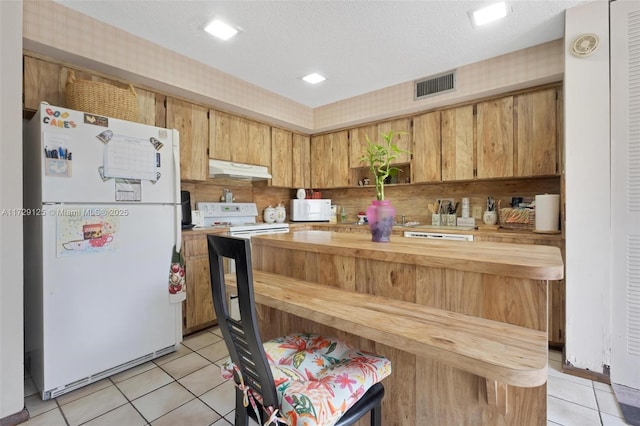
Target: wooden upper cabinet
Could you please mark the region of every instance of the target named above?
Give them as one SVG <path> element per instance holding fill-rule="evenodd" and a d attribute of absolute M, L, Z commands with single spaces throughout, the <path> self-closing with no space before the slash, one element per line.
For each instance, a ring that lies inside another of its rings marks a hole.
<path fill-rule="evenodd" d="M 477 103 L 477 178 L 513 177 L 514 172 L 514 131 L 513 108 L 513 95 L 503 98 Z"/>
<path fill-rule="evenodd" d="M 297 188 L 307 188 L 311 186 L 310 145 L 310 137 L 294 133 L 292 137 L 292 187 Z"/>
<path fill-rule="evenodd" d="M 277 128 L 272 128 L 271 145 L 272 160 L 271 163 L 271 185 L 281 187 L 292 187 L 292 165 L 293 161 L 292 150 L 292 132 Z"/>
<path fill-rule="evenodd" d="M 416 183 L 423 182 L 439 182 L 441 179 L 441 157 L 440 112 L 437 111 L 424 114 L 414 117 L 413 122 L 413 159 L 412 166 L 413 178 L 412 182 Z"/>
<path fill-rule="evenodd" d="M 35 111 L 41 102 L 47 102 L 52 105 L 63 107 L 68 107 L 66 100 L 66 86 L 70 71 L 74 72 L 76 80 L 87 80 L 104 82 L 122 88 L 129 88 L 128 84 L 109 79 L 87 72 L 71 69 L 58 64 L 27 56 L 23 56 L 24 109 Z M 134 88 L 138 102 L 139 117 L 136 122 L 162 127 L 165 127 L 164 112 L 162 120 L 157 120 L 156 110 L 158 106 L 158 98 L 163 109 L 163 103 L 164 97 L 143 89 Z"/>
<path fill-rule="evenodd" d="M 247 163 L 248 152 L 249 148 L 249 123 L 246 119 L 236 116 L 230 115 L 230 139 L 231 161 L 242 163 Z"/>
<path fill-rule="evenodd" d="M 368 162 L 359 160 L 366 153 L 367 145 L 366 136 L 368 136 L 371 141 L 375 143 L 379 139 L 378 124 L 373 124 L 352 129 L 349 130 L 349 167 L 352 168 L 368 167 Z"/>
<path fill-rule="evenodd" d="M 248 121 L 248 146 L 246 150 L 246 159 L 242 162 L 270 167 L 271 165 L 271 136 L 271 127 L 267 125 L 249 120 L 245 120 Z"/>
<path fill-rule="evenodd" d="M 232 116 L 228 114 L 209 109 L 209 157 L 213 159 L 231 161 L 231 138 Z"/>
<path fill-rule="evenodd" d="M 557 146 L 557 140 L 556 89 L 548 89 L 535 92 L 523 94 L 516 97 L 516 108 L 517 122 L 516 145 L 517 159 L 516 176 L 554 175 L 558 173 Z"/>
<path fill-rule="evenodd" d="M 180 140 L 180 155 L 181 179 L 187 180 L 204 181 L 208 178 L 208 159 L 206 154 L 207 146 L 207 136 L 209 133 L 208 110 L 200 106 L 171 98 L 167 98 L 167 128 L 178 129 Z"/>
<path fill-rule="evenodd" d="M 240 117 L 218 111 L 210 110 L 209 157 L 215 159 L 267 166 L 271 166 L 271 130 L 270 126 Z"/>
<path fill-rule="evenodd" d="M 326 159 L 327 152 L 330 152 L 330 142 L 325 135 L 321 135 L 317 136 L 311 136 L 310 141 L 311 179 L 311 188 L 323 188 L 328 187 L 329 177 L 329 169 L 330 163 Z"/>
<path fill-rule="evenodd" d="M 474 121 L 473 108 L 472 104 L 460 107 L 442 111 L 441 116 L 442 178 L 443 181 L 465 180 L 470 180 L 474 178 L 474 131 L 473 127 Z"/>
<path fill-rule="evenodd" d="M 156 126 L 156 94 L 153 92 L 137 88 L 135 88 L 140 118 L 139 122 L 147 125 Z"/>
<path fill-rule="evenodd" d="M 343 131 L 311 137 L 311 187 L 316 188 L 324 188 L 345 187 L 349 185 L 349 160 L 348 131 Z"/>
<path fill-rule="evenodd" d="M 41 102 L 47 102 L 52 105 L 66 107 L 66 73 L 62 72 L 63 68 L 61 65 L 44 61 L 34 58 L 28 56 L 24 56 L 23 84 L 24 96 L 24 109 L 33 110 L 37 110 Z"/>
<path fill-rule="evenodd" d="M 374 143 L 382 143 L 383 141 L 381 134 L 385 134 L 392 130 L 396 134 L 392 140 L 392 143 L 404 150 L 409 152 L 412 148 L 411 118 L 402 118 L 378 123 L 378 131 L 375 137 L 369 136 Z M 398 156 L 391 164 L 408 163 L 411 161 L 411 153 L 405 153 Z"/>

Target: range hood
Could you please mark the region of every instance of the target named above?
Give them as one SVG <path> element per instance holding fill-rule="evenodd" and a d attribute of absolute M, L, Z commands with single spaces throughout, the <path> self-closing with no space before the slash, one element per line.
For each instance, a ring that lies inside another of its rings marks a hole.
<path fill-rule="evenodd" d="M 263 166 L 252 165 L 226 161 L 211 159 L 209 161 L 209 176 L 213 178 L 218 177 L 224 177 L 233 179 L 250 180 L 262 180 L 271 179 L 272 177 L 267 167 Z"/>

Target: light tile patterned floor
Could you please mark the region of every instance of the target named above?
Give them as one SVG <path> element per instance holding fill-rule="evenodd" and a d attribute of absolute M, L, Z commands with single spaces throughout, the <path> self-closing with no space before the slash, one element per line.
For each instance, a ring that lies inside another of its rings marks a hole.
<path fill-rule="evenodd" d="M 25 372 L 25 405 L 32 417 L 23 426 L 75 426 L 79 425 L 96 426 L 228 426 L 233 424 L 235 397 L 233 385 L 220 377 L 219 364 L 228 356 L 221 334 L 216 327 L 186 338 L 178 351 L 48 401 L 41 400 L 29 375 Z M 625 425 L 622 414 L 613 394 L 611 386 L 561 373 L 561 352 L 549 351 L 548 405 L 548 425 L 579 426 L 601 425 L 608 426 Z"/>

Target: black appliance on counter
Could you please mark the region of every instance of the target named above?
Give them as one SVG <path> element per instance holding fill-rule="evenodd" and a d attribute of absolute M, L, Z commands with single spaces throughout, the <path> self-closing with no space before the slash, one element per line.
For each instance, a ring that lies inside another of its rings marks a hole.
<path fill-rule="evenodd" d="M 181 191 L 181 202 L 182 222 L 181 220 L 182 229 L 190 229 L 194 227 L 194 224 L 192 224 L 191 205 L 190 191 Z"/>

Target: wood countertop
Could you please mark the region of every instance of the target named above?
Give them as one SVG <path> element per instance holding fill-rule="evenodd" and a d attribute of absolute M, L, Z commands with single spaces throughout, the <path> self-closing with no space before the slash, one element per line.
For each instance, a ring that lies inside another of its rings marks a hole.
<path fill-rule="evenodd" d="M 378 296 L 363 294 L 299 280 L 281 275 L 253 270 L 253 283 L 256 302 L 300 317 L 305 318 L 421 356 L 485 378 L 509 385 L 524 387 L 534 387 L 544 384 L 547 379 L 547 364 L 546 333 L 518 326 Z M 228 286 L 235 287 L 235 275 L 231 274 L 224 277 Z"/>
<path fill-rule="evenodd" d="M 335 232 L 306 230 L 280 234 L 265 235 L 252 238 L 252 244 L 290 249 L 301 249 L 312 252 L 323 253 L 424 266 L 437 267 L 504 276 L 540 280 L 558 280 L 563 278 L 564 271 L 560 249 L 556 247 L 537 245 L 485 242 L 472 242 L 418 240 L 401 237 L 393 237 L 389 243 L 373 243 L 368 233 L 339 233 Z"/>

